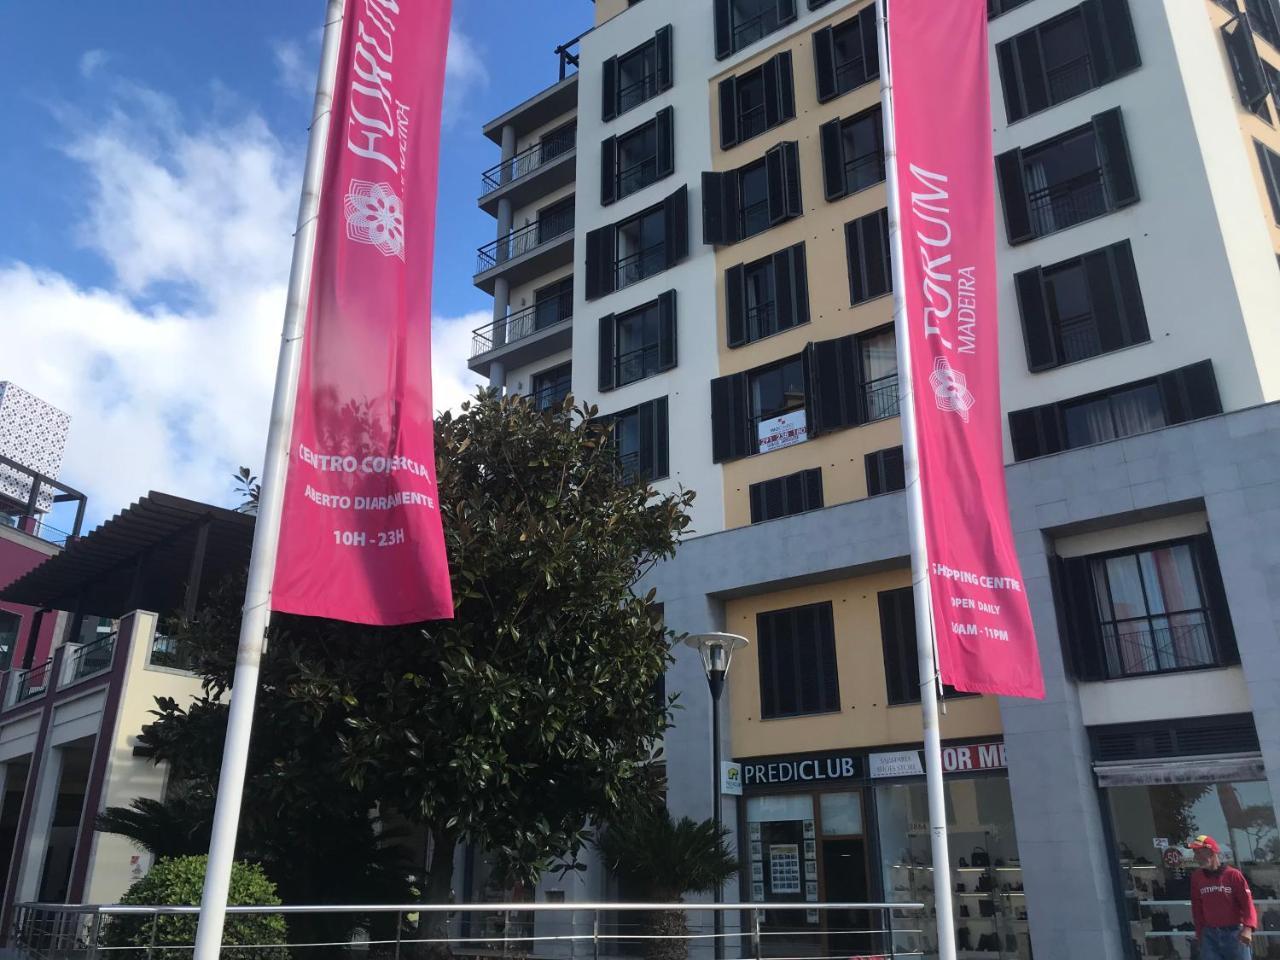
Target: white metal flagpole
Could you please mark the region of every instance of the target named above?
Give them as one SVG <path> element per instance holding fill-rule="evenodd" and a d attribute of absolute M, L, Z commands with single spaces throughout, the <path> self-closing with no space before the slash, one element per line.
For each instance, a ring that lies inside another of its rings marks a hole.
<path fill-rule="evenodd" d="M 889 228 L 900 395 L 900 418 L 903 440 L 906 489 L 921 700 L 939 960 L 956 960 L 951 873 L 948 843 L 937 690 L 936 652 L 929 580 L 913 395 L 909 331 L 905 300 L 904 250 L 899 199 L 893 84 L 890 62 L 886 0 L 877 0 L 877 15 Z"/>
<path fill-rule="evenodd" d="M 317 84 L 297 224 L 259 500 L 259 507 L 249 568 L 205 883 L 194 949 L 194 960 L 217 960 L 220 951 L 249 750 L 253 713 L 270 612 L 269 605 L 280 529 L 283 496 L 313 262 L 315 238 L 345 0 L 328 0 Z"/>

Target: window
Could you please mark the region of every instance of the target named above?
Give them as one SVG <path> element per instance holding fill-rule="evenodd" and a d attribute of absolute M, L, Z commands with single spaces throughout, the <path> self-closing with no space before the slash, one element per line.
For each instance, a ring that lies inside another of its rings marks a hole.
<path fill-rule="evenodd" d="M 828 602 L 762 613 L 756 617 L 759 642 L 759 666 L 762 718 L 767 719 L 833 712 L 840 710 L 832 605 Z"/>
<path fill-rule="evenodd" d="M 806 400 L 802 355 L 797 355 L 766 367 L 756 369 L 748 374 L 748 393 L 749 415 L 753 428 L 758 427 L 761 422 L 773 419 L 787 413 L 804 409 Z"/>
<path fill-rule="evenodd" d="M 826 200 L 832 201 L 855 193 L 885 180 L 885 163 L 883 137 L 883 120 L 880 106 L 876 107 L 852 117 L 834 120 L 820 126 Z"/>
<path fill-rule="evenodd" d="M 607 59 L 603 66 L 602 119 L 607 122 L 672 87 L 672 28 L 668 25 L 659 29 L 654 37 L 625 54 Z"/>
<path fill-rule="evenodd" d="M 909 586 L 877 593 L 888 703 L 892 706 L 920 702 L 920 680 L 915 621 L 913 588 Z M 968 696 L 945 684 L 942 693 L 947 697 Z"/>
<path fill-rule="evenodd" d="M 902 445 L 867 454 L 864 459 L 865 463 L 868 497 L 905 489 L 905 478 L 904 452 Z"/>
<path fill-rule="evenodd" d="M 873 4 L 844 22 L 816 31 L 813 35 L 817 97 L 820 102 L 827 102 L 879 77 L 879 60 L 875 5 Z"/>
<path fill-rule="evenodd" d="M 1273 88 L 1266 70 L 1271 67 L 1261 59 L 1247 20 L 1243 17 L 1235 17 L 1221 28 L 1224 42 L 1240 102 L 1246 109 L 1266 122 L 1271 123 L 1270 108 L 1267 103 L 1267 97 Z"/>
<path fill-rule="evenodd" d="M 658 112 L 654 119 L 625 134 L 603 140 L 601 147 L 601 204 L 606 205 L 634 193 L 674 172 L 673 109 L 668 107 Z"/>
<path fill-rule="evenodd" d="M 8 611 L 0 610 L 0 669 L 8 670 L 20 636 L 22 618 L 18 615 Z"/>
<path fill-rule="evenodd" d="M 887 209 L 883 209 L 846 224 L 845 228 L 851 304 L 856 305 L 886 294 L 892 291 L 892 272 L 889 246 Z"/>
<path fill-rule="evenodd" d="M 1094 117 L 1091 123 L 1055 139 L 1023 150 L 1015 149 L 997 157 L 997 170 L 1003 198 L 1009 243 L 1016 244 L 1090 220 L 1136 202 L 1139 197 L 1119 108 Z"/>
<path fill-rule="evenodd" d="M 777 144 L 768 151 L 763 159 L 723 173 L 702 173 L 703 237 L 705 243 L 716 245 L 732 244 L 782 222 L 802 215 L 798 145 L 794 140 Z"/>
<path fill-rule="evenodd" d="M 541 330 L 573 318 L 573 277 L 569 276 L 536 290 L 534 294 L 534 331 Z"/>
<path fill-rule="evenodd" d="M 725 274 L 728 345 L 733 348 L 755 341 L 809 321 L 805 244 L 801 243 L 763 259 L 730 268 Z"/>
<path fill-rule="evenodd" d="M 540 411 L 558 409 L 571 391 L 571 364 L 566 363 L 551 369 L 534 374 L 531 385 L 530 402 Z"/>
<path fill-rule="evenodd" d="M 607 418 L 612 424 L 612 438 L 617 450 L 620 467 L 628 480 L 634 482 L 651 482 L 669 476 L 668 437 L 668 402 L 666 396 L 611 415 Z"/>
<path fill-rule="evenodd" d="M 778 478 L 753 484 L 749 488 L 751 520 L 753 524 L 823 508 L 823 494 L 821 468 L 813 468 Z"/>
<path fill-rule="evenodd" d="M 1066 628 L 1063 635 L 1078 679 L 1111 679 L 1224 665 L 1238 659 L 1212 537 L 1208 535 L 1109 553 L 1057 560 L 1058 599 Z"/>
<path fill-rule="evenodd" d="M 1036 268 L 1016 274 L 1015 278 L 1029 369 L 1035 372 L 1091 357 L 1150 340 L 1130 242 L 1124 242 L 1044 268 Z"/>
<path fill-rule="evenodd" d="M 687 188 L 682 187 L 659 204 L 621 222 L 589 231 L 586 237 L 586 263 L 585 296 L 590 301 L 637 282 L 673 266 L 685 258 L 688 252 L 688 229 Z"/>
<path fill-rule="evenodd" d="M 988 12 L 989 18 L 993 18 L 1018 7 L 1030 1 L 1028 0 L 987 0 Z"/>
<path fill-rule="evenodd" d="M 560 201 L 538 211 L 537 218 L 537 242 L 540 244 L 573 231 L 574 224 L 575 204 L 573 196 Z"/>
<path fill-rule="evenodd" d="M 721 147 L 726 149 L 752 138 L 795 117 L 795 109 L 792 58 L 790 51 L 783 51 L 753 70 L 739 76 L 730 77 L 719 84 Z"/>
<path fill-rule="evenodd" d="M 1000 70 L 1008 121 L 1013 122 L 1100 86 L 1140 66 L 1140 60 L 1128 0 L 1087 0 L 1083 4 L 997 45 L 996 54 Z"/>
<path fill-rule="evenodd" d="M 859 352 L 864 400 L 863 422 L 870 422 L 895 416 L 899 414 L 899 400 L 896 341 L 895 330 L 891 326 L 858 337 Z"/>
<path fill-rule="evenodd" d="M 601 391 L 607 391 L 654 375 L 676 365 L 675 291 L 667 291 L 656 300 L 623 314 L 604 316 L 599 322 L 599 386 Z"/>
<path fill-rule="evenodd" d="M 577 121 L 573 120 L 542 135 L 538 145 L 539 164 L 545 164 L 573 149 L 576 144 Z"/>
<path fill-rule="evenodd" d="M 714 22 L 717 59 L 723 59 L 761 39 L 797 17 L 796 0 L 714 0 Z"/>
<path fill-rule="evenodd" d="M 1211 361 L 1206 360 L 1150 379 L 1122 385 L 1091 395 L 1009 413 L 1009 422 L 1014 458 L 1019 461 L 1081 446 L 1129 436 L 1196 419 L 1221 414 L 1222 408 Z"/>
<path fill-rule="evenodd" d="M 1280 11 L 1275 0 L 1244 0 L 1244 6 L 1247 13 L 1250 26 L 1255 33 L 1276 48 L 1280 50 Z"/>
<path fill-rule="evenodd" d="M 1280 154 L 1276 154 L 1261 142 L 1255 140 L 1255 146 L 1267 191 L 1272 207 L 1273 217 L 1276 223 L 1280 225 Z"/>

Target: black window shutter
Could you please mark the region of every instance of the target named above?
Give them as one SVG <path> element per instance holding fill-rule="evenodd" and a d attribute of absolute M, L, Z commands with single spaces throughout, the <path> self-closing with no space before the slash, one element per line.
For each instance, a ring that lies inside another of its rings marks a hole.
<path fill-rule="evenodd" d="M 786 216 L 791 217 L 799 217 L 803 215 L 798 145 L 797 141 L 789 141 L 782 144 L 782 152 Z"/>
<path fill-rule="evenodd" d="M 1216 415 L 1222 413 L 1221 401 L 1211 361 L 1206 360 L 1161 375 L 1157 378 L 1164 403 L 1164 410 L 1167 423 L 1174 424 Z"/>
<path fill-rule="evenodd" d="M 716 59 L 721 61 L 733 53 L 732 43 L 732 28 L 730 14 L 730 0 L 714 0 L 714 23 Z"/>
<path fill-rule="evenodd" d="M 1014 149 L 998 156 L 996 160 L 997 172 L 1003 203 L 1008 241 L 1011 245 L 1021 243 L 1034 238 L 1034 233 L 1024 175 L 1024 167 L 1021 149 Z"/>
<path fill-rule="evenodd" d="M 670 290 L 661 294 L 658 299 L 659 317 L 659 370 L 669 370 L 677 365 L 676 291 Z"/>
<path fill-rule="evenodd" d="M 810 371 L 807 389 L 809 404 L 808 424 L 810 434 L 814 435 L 854 425 L 860 422 L 859 408 L 860 382 L 861 378 L 855 335 L 848 335 L 843 337 L 809 344 Z"/>
<path fill-rule="evenodd" d="M 1247 109 L 1254 110 L 1260 101 L 1265 99 L 1269 91 L 1269 85 L 1251 32 L 1243 20 L 1235 18 L 1222 28 L 1224 41 L 1240 101 Z"/>
<path fill-rule="evenodd" d="M 737 265 L 726 270 L 725 278 L 727 343 L 729 347 L 740 346 L 747 341 L 744 286 L 745 271 L 743 265 Z"/>
<path fill-rule="evenodd" d="M 819 129 L 824 175 L 825 198 L 830 202 L 844 197 L 847 193 L 847 186 L 843 153 L 843 139 L 841 133 L 841 120 L 838 118 L 821 125 Z"/>
<path fill-rule="evenodd" d="M 868 454 L 864 457 L 866 474 L 868 497 L 905 489 L 905 468 L 903 447 L 899 446 Z"/>
<path fill-rule="evenodd" d="M 777 19 L 780 24 L 784 24 L 793 21 L 797 18 L 797 6 L 795 0 L 777 0 Z"/>
<path fill-rule="evenodd" d="M 774 277 L 774 308 L 776 323 L 776 330 L 780 331 L 793 326 L 795 322 L 792 289 L 793 280 L 792 275 L 791 248 L 774 253 L 772 258 Z"/>
<path fill-rule="evenodd" d="M 1108 248 L 1085 254 L 1083 261 L 1089 292 L 1090 302 L 1101 350 L 1106 353 L 1126 345 L 1125 333 L 1122 321 L 1121 308 L 1117 295 L 1117 285 L 1112 269 L 1112 255 Z"/>
<path fill-rule="evenodd" d="M 1105 679 L 1107 674 L 1100 625 L 1100 619 L 1091 566 L 1090 558 L 1054 558 L 1051 564 L 1052 580 L 1057 600 L 1058 616 L 1062 645 L 1069 666 L 1075 679 L 1088 681 Z"/>
<path fill-rule="evenodd" d="M 651 402 L 652 412 L 653 436 L 652 479 L 661 479 L 669 476 L 669 433 L 668 398 L 664 396 Z"/>
<path fill-rule="evenodd" d="M 735 145 L 738 141 L 738 120 L 737 87 L 736 76 L 732 76 L 719 83 L 720 135 L 721 149 L 727 149 Z"/>
<path fill-rule="evenodd" d="M 1055 403 L 1042 406 L 1009 412 L 1010 435 L 1015 461 L 1020 461 L 1059 452 L 1063 449 L 1063 440 L 1059 417 L 1059 409 Z"/>
<path fill-rule="evenodd" d="M 1090 65 L 1095 85 L 1103 85 L 1116 77 L 1116 70 L 1112 62 L 1109 32 L 1105 23 L 1101 0 L 1085 0 L 1080 6 L 1080 10 L 1089 49 Z"/>
<path fill-rule="evenodd" d="M 1117 286 L 1117 294 L 1121 308 L 1126 345 L 1147 342 L 1150 338 L 1145 310 L 1130 242 L 1126 240 L 1114 245 L 1110 249 Z"/>
<path fill-rule="evenodd" d="M 1027 112 L 1022 95 L 1022 91 L 1014 45 L 1014 40 L 1010 39 L 999 43 L 996 48 L 996 55 L 1001 81 L 1002 90 L 1006 109 L 1006 118 L 1009 124 L 1026 116 Z"/>
<path fill-rule="evenodd" d="M 815 61 L 815 71 L 817 98 L 820 103 L 829 101 L 837 95 L 834 52 L 833 31 L 831 27 L 825 27 L 813 33 L 812 42 Z"/>
<path fill-rule="evenodd" d="M 713 461 L 718 463 L 746 456 L 755 451 L 751 449 L 751 427 L 748 409 L 748 389 L 746 372 L 711 380 L 713 447 Z"/>
<path fill-rule="evenodd" d="M 599 346 L 598 350 L 599 362 L 598 381 L 600 392 L 606 392 L 612 390 L 615 386 L 616 352 L 615 342 L 616 326 L 616 318 L 614 314 L 609 314 L 599 319 Z"/>
<path fill-rule="evenodd" d="M 1110 55 L 1110 78 L 1129 72 L 1142 64 L 1130 8 L 1130 0 L 1097 0 L 1109 43 Z M 1086 25 L 1090 21 L 1086 15 Z M 1106 81 L 1099 79 L 1100 83 Z"/>
<path fill-rule="evenodd" d="M 812 510 L 822 508 L 824 504 L 821 468 L 813 468 L 803 472 L 804 496 L 804 510 Z"/>
<path fill-rule="evenodd" d="M 635 473 L 646 482 L 657 479 L 657 460 L 654 401 L 641 403 L 636 409 L 639 438 L 639 462 Z"/>
<path fill-rule="evenodd" d="M 1280 157 L 1273 153 L 1260 141 L 1255 140 L 1255 147 L 1263 177 L 1266 184 L 1276 223 L 1280 225 Z"/>
<path fill-rule="evenodd" d="M 776 57 L 778 64 L 778 82 L 780 113 L 780 121 L 786 121 L 796 118 L 794 82 L 792 53 L 788 51 L 781 51 Z"/>
<path fill-rule="evenodd" d="M 1030 30 L 1013 39 L 1015 54 L 1018 66 L 1017 75 L 1026 114 L 1033 114 L 1045 109 L 1050 105 L 1048 88 L 1040 45 L 1038 30 Z"/>
<path fill-rule="evenodd" d="M 864 455 L 864 464 L 866 476 L 867 496 L 875 496 L 885 492 L 885 483 L 882 474 L 882 455 L 885 451 L 878 451 Z"/>
<path fill-rule="evenodd" d="M 859 16 L 860 23 L 859 27 L 865 67 L 864 80 L 868 81 L 879 76 L 880 72 L 878 38 L 878 29 L 875 4 L 864 7 Z"/>
<path fill-rule="evenodd" d="M 1215 644 L 1221 658 L 1227 663 L 1239 663 L 1239 655 L 1229 608 L 1212 535 L 1207 533 L 1195 538 L 1192 544 L 1196 557 L 1214 636 Z"/>
<path fill-rule="evenodd" d="M 615 245 L 615 225 L 609 225 L 587 233 L 586 240 L 585 295 L 587 299 L 594 299 L 611 292 L 615 289 L 615 267 L 614 263 Z"/>
<path fill-rule="evenodd" d="M 601 204 L 605 206 L 612 204 L 616 198 L 617 168 L 616 137 L 610 137 L 601 142 Z"/>
<path fill-rule="evenodd" d="M 673 85 L 673 45 L 672 38 L 673 34 L 671 25 L 666 25 L 656 30 L 655 41 L 655 63 L 658 92 L 669 90 Z"/>
<path fill-rule="evenodd" d="M 736 174 L 732 172 L 726 173 L 703 172 L 701 180 L 703 235 L 703 243 L 713 245 L 722 245 L 732 243 L 734 238 L 734 226 L 725 207 L 726 188 L 725 181 L 732 180 L 736 183 Z"/>
<path fill-rule="evenodd" d="M 839 711 L 840 703 L 832 604 L 828 602 L 817 606 L 816 617 L 817 640 L 820 645 L 819 670 L 821 697 L 817 708 L 825 712 Z"/>
<path fill-rule="evenodd" d="M 787 219 L 786 176 L 783 154 L 784 144 L 779 143 L 766 152 L 767 185 L 769 218 L 772 225 Z"/>
<path fill-rule="evenodd" d="M 1120 108 L 1116 108 L 1095 116 L 1092 120 L 1100 151 L 1100 155 L 1112 208 L 1119 208 L 1133 204 L 1139 200 L 1139 195 L 1126 137 Z"/>
<path fill-rule="evenodd" d="M 666 263 L 668 268 L 682 261 L 688 254 L 688 211 L 687 188 L 683 186 L 664 200 L 664 216 Z"/>
<path fill-rule="evenodd" d="M 674 172 L 674 109 L 669 106 L 659 111 L 656 117 L 655 129 L 657 171 L 656 176 L 660 179 L 670 175 Z"/>
<path fill-rule="evenodd" d="M 1060 364 L 1056 343 L 1045 298 L 1042 271 L 1038 267 L 1016 274 L 1014 280 L 1022 326 L 1029 370 L 1034 372 L 1051 368 Z"/>
<path fill-rule="evenodd" d="M 855 305 L 889 292 L 892 287 L 892 275 L 888 237 L 887 208 L 868 215 L 846 224 L 846 246 L 850 284 L 851 304 Z"/>
<path fill-rule="evenodd" d="M 920 700 L 918 661 L 915 645 L 914 604 L 912 587 L 880 592 L 877 596 L 881 631 L 887 695 L 889 704 L 911 703 Z"/>
<path fill-rule="evenodd" d="M 764 63 L 762 67 L 765 116 L 765 128 L 771 128 L 782 122 L 782 111 L 781 88 L 779 74 L 779 62 L 781 55 L 777 55 Z"/>
<path fill-rule="evenodd" d="M 807 276 L 806 244 L 802 242 L 790 248 L 790 292 L 793 314 L 793 325 L 807 324 L 810 320 Z"/>
<path fill-rule="evenodd" d="M 608 122 L 617 116 L 618 99 L 617 90 L 617 57 L 611 57 L 603 63 L 602 98 L 602 120 Z"/>
<path fill-rule="evenodd" d="M 768 518 L 765 512 L 765 489 L 770 481 L 751 484 L 749 488 L 750 516 L 750 522 L 754 524 L 762 522 Z"/>

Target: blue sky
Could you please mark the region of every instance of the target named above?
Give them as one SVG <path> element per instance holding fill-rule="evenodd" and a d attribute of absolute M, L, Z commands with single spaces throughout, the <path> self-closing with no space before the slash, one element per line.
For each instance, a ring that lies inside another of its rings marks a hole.
<path fill-rule="evenodd" d="M 226 476 L 239 464 L 260 461 L 323 11 L 323 0 L 144 0 L 34 4 L 0 0 L 0 89 L 4 89 L 6 130 L 0 142 L 0 382 L 9 379 L 69 412 L 73 419 L 62 478 L 90 494 L 92 520 L 104 519 L 150 488 L 225 503 L 231 495 Z M 480 172 L 497 161 L 497 149 L 479 133 L 480 124 L 557 79 L 556 45 L 586 30 L 594 13 L 589 0 L 456 0 L 447 75 L 434 298 L 437 405 L 451 405 L 473 385 L 465 364 L 470 329 L 488 309 L 488 300 L 470 284 L 475 247 L 492 238 L 493 222 L 476 208 Z"/>

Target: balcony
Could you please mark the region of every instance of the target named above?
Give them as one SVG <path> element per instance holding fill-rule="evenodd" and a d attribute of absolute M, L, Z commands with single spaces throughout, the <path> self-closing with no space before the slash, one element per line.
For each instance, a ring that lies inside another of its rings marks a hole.
<path fill-rule="evenodd" d="M 475 329 L 469 366 L 474 371 L 486 374 L 490 361 L 501 359 L 510 368 L 536 362 L 568 348 L 572 341 L 573 297 L 568 292 L 538 303 Z"/>
<path fill-rule="evenodd" d="M 69 686 L 82 680 L 104 672 L 110 669 L 116 645 L 117 636 L 114 632 L 92 640 L 86 643 L 70 645 L 62 673 L 61 687 Z"/>
<path fill-rule="evenodd" d="M 1055 184 L 1029 191 L 1028 199 L 1034 236 L 1040 237 L 1108 213 L 1111 208 L 1103 169 L 1099 167 Z"/>
<path fill-rule="evenodd" d="M 537 221 L 512 232 L 478 249 L 474 282 L 477 287 L 492 295 L 495 281 L 501 275 L 513 286 L 533 280 L 555 269 L 572 263 L 574 219 L 573 197 L 542 214 Z"/>
<path fill-rule="evenodd" d="M 483 172 L 479 205 L 487 213 L 496 217 L 499 201 L 508 199 L 514 208 L 527 207 L 539 199 L 573 182 L 575 175 L 576 143 L 576 121 L 572 121 L 563 127 L 551 132 L 539 142 Z"/>
<path fill-rule="evenodd" d="M 864 398 L 866 405 L 866 421 L 870 422 L 897 416 L 900 412 L 900 393 L 897 372 L 868 381 L 864 385 Z"/>
<path fill-rule="evenodd" d="M 40 664 L 36 664 L 29 669 L 12 671 L 10 682 L 7 707 L 15 706 L 39 698 L 47 692 L 53 669 L 53 659 L 51 658 Z"/>

